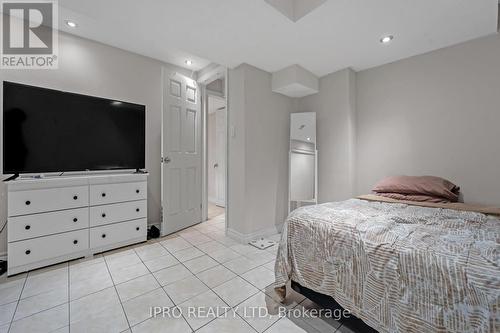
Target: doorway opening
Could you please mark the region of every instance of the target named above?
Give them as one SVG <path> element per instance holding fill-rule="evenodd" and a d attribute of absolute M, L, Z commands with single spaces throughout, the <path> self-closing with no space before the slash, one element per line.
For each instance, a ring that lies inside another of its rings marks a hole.
<path fill-rule="evenodd" d="M 226 121 L 227 117 L 225 90 L 225 78 L 219 76 L 212 81 L 205 85 L 205 90 L 206 96 L 205 101 L 206 137 L 206 187 L 207 209 L 207 220 L 225 216 L 226 196 L 226 157 L 227 151 L 226 147 L 227 127 Z"/>

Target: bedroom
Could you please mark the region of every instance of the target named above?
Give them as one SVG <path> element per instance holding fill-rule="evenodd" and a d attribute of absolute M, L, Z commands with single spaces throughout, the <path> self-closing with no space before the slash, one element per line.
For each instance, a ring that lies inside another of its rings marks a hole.
<path fill-rule="evenodd" d="M 412 331 L 394 326 L 396 321 L 373 320 L 371 316 L 356 314 L 368 327 L 355 320 L 336 321 L 325 318 L 255 318 L 241 314 L 235 307 L 281 305 L 271 285 L 275 280 L 275 262 L 278 245 L 262 251 L 245 244 L 262 236 L 278 242 L 289 211 L 289 162 L 291 113 L 314 112 L 316 116 L 317 176 L 316 203 L 342 202 L 370 192 L 385 177 L 398 175 L 443 177 L 460 187 L 460 200 L 467 204 L 500 207 L 500 147 L 500 93 L 500 39 L 498 33 L 498 2 L 494 0 L 469 1 L 453 0 L 431 1 L 303 1 L 270 1 L 225 1 L 181 2 L 87 1 L 59 0 L 58 5 L 58 69 L 0 69 L 0 81 L 140 105 L 145 107 L 145 122 L 143 166 L 149 175 L 130 175 L 147 189 L 147 196 L 138 198 L 147 206 L 147 226 L 159 228 L 162 238 L 102 253 L 79 252 L 74 256 L 45 261 L 42 266 L 25 267 L 9 259 L 9 245 L 60 234 L 43 225 L 41 237 L 9 238 L 19 214 L 9 212 L 11 188 L 20 184 L 49 182 L 58 175 L 4 182 L 0 205 L 1 227 L 0 252 L 9 267 L 22 269 L 14 274 L 7 272 L 0 279 L 0 330 L 13 332 L 69 330 L 104 331 L 188 331 L 274 332 L 284 330 L 312 332 L 363 332 L 370 326 L 379 332 Z M 198 141 L 200 151 L 198 174 L 207 172 L 204 145 L 204 107 L 201 101 L 207 85 L 220 78 L 225 83 L 227 146 L 225 214 L 197 225 L 208 216 L 208 194 L 206 178 L 195 184 L 167 177 L 166 170 L 177 162 L 169 140 L 177 128 L 163 116 L 172 81 L 180 82 L 182 92 L 196 86 L 200 103 L 189 108 L 201 112 Z M 223 315 L 206 318 L 152 318 L 151 307 L 173 308 L 180 306 L 231 308 Z M 182 189 L 196 188 L 196 203 L 203 207 L 194 213 L 184 215 L 172 234 L 168 228 L 177 225 L 167 215 Z M 464 326 L 461 319 L 443 328 L 417 326 L 413 331 L 499 331 L 499 316 L 497 307 L 483 320 L 472 321 L 477 329 Z M 492 271 L 498 273 L 498 235 L 483 254 L 497 264 Z M 49 196 L 41 209 L 30 216 L 35 217 L 61 210 L 48 207 L 57 199 Z M 290 308 L 312 307 L 314 303 L 295 293 Z M 496 279 L 489 277 L 490 297 L 499 297 L 498 274 Z M 281 88 L 272 85 L 283 69 L 288 69 Z M 96 185 L 89 180 L 99 176 L 85 173 L 87 192 Z M 196 225 L 179 233 L 178 228 L 192 224 Z M 2 171 L 6 161 L 2 144 Z M 350 304 L 342 304 L 347 310 L 356 311 Z M 90 212 L 94 206 L 90 201 L 85 208 Z M 35 177 L 49 170 L 36 170 Z"/>

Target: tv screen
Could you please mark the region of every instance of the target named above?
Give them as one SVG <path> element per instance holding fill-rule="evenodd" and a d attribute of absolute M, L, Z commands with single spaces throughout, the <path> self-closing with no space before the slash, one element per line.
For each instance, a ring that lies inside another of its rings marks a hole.
<path fill-rule="evenodd" d="M 145 106 L 124 102 L 7 82 L 3 83 L 3 174 L 60 172 L 95 170 L 140 169 L 145 168 Z"/>

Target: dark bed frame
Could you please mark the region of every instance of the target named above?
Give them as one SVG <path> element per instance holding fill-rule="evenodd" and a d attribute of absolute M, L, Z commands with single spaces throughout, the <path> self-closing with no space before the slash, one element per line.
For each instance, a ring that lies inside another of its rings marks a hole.
<path fill-rule="evenodd" d="M 344 310 L 344 308 L 337 303 L 331 296 L 325 295 L 314 291 L 308 288 L 302 286 L 298 283 L 292 280 L 291 285 L 292 289 L 324 308 L 334 310 L 339 309 Z M 361 320 L 353 316 L 346 318 L 342 318 L 339 322 L 344 326 L 348 328 L 353 332 L 372 333 L 376 333 L 378 332 L 366 324 Z"/>

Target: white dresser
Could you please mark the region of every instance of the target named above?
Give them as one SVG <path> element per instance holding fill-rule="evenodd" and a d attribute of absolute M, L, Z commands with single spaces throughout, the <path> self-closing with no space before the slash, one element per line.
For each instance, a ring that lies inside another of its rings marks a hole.
<path fill-rule="evenodd" d="M 22 179 L 7 182 L 8 202 L 8 276 L 37 268 L 77 258 L 140 242 L 147 241 L 147 174 L 126 174 L 122 173 L 85 176 L 67 176 L 37 179 Z"/>

